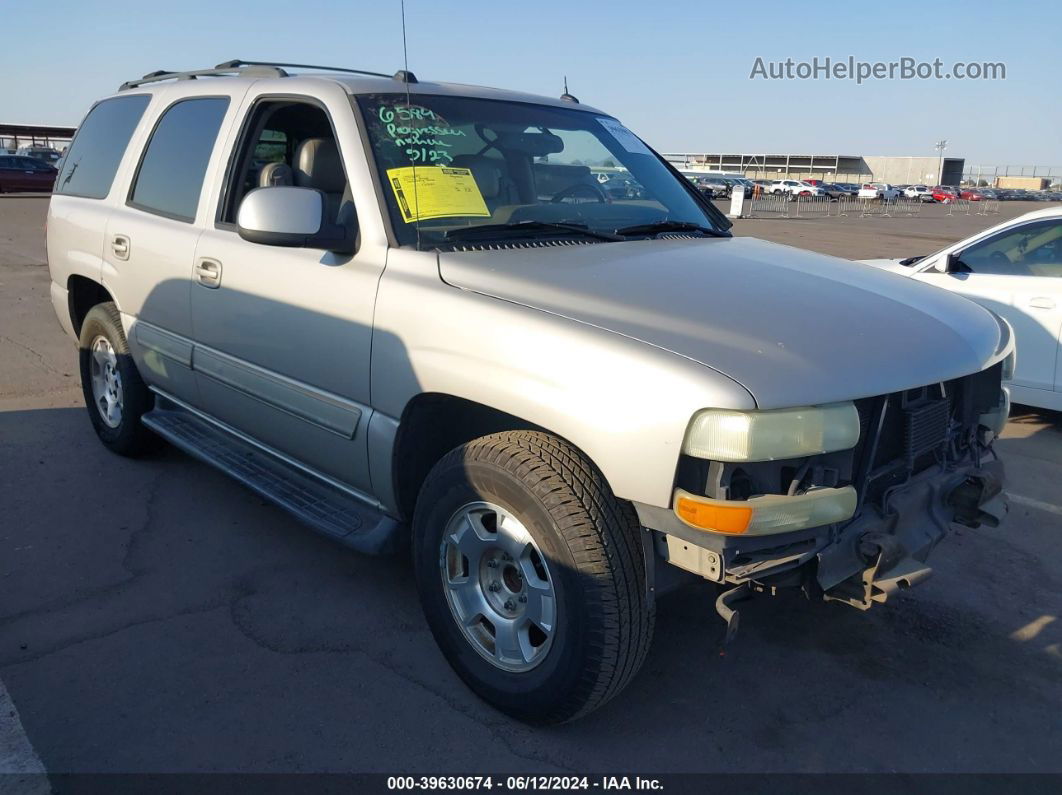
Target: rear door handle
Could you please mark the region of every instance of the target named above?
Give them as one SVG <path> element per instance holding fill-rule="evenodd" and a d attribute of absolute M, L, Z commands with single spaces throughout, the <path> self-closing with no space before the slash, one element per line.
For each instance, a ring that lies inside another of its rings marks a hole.
<path fill-rule="evenodd" d="M 221 283 L 222 267 L 220 261 L 209 258 L 201 258 L 195 266 L 195 275 L 196 281 L 202 285 L 209 288 L 214 289 L 218 288 Z"/>
<path fill-rule="evenodd" d="M 128 260 L 130 252 L 130 239 L 124 235 L 114 235 L 111 242 L 112 250 L 116 258 L 123 260 Z"/>
<path fill-rule="evenodd" d="M 1029 307 L 1044 309 L 1055 309 L 1056 304 L 1055 300 L 1049 297 L 1035 297 L 1029 300 Z"/>

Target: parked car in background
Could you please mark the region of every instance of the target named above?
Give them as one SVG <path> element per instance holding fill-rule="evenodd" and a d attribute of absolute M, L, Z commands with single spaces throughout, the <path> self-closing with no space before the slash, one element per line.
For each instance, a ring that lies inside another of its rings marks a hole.
<path fill-rule="evenodd" d="M 719 198 L 729 196 L 731 188 L 731 185 L 723 178 L 717 175 L 707 175 L 702 178 L 701 186 L 704 192 L 714 198 Z"/>
<path fill-rule="evenodd" d="M 931 190 L 932 197 L 935 201 L 946 204 L 950 204 L 959 198 L 957 190 L 947 186 L 934 186 Z"/>
<path fill-rule="evenodd" d="M 642 197 L 641 184 L 628 172 L 609 174 L 605 180 L 598 179 L 599 183 L 609 198 L 614 199 L 636 199 Z"/>
<path fill-rule="evenodd" d="M 17 155 L 0 155 L 0 193 L 27 192 L 51 192 L 58 172 L 54 167 L 34 158 Z"/>
<path fill-rule="evenodd" d="M 858 197 L 864 199 L 895 200 L 900 194 L 899 190 L 890 184 L 886 183 L 872 182 L 874 183 L 864 183 L 858 193 Z"/>
<path fill-rule="evenodd" d="M 852 195 L 851 190 L 842 185 L 834 183 L 824 183 L 818 185 L 824 194 L 832 200 L 836 200 L 842 198 Z"/>
<path fill-rule="evenodd" d="M 684 170 L 680 170 L 680 174 L 693 186 L 700 192 L 708 198 L 714 198 L 714 191 L 709 184 L 710 178 L 704 172 Z"/>
<path fill-rule="evenodd" d="M 787 194 L 792 197 L 803 196 L 821 196 L 825 195 L 823 191 L 820 187 L 810 184 L 804 181 L 787 179 L 773 182 L 771 187 L 770 192 L 774 194 Z"/>
<path fill-rule="evenodd" d="M 934 202 L 932 192 L 926 185 L 914 185 L 906 187 L 903 191 L 903 195 L 907 198 L 918 199 L 927 202 Z"/>
<path fill-rule="evenodd" d="M 59 160 L 61 155 L 58 151 L 50 147 L 33 146 L 18 148 L 16 154 L 36 159 L 54 167 Z"/>
<path fill-rule="evenodd" d="M 868 260 L 864 263 L 906 275 L 962 295 L 1003 316 L 1014 329 L 1016 344 L 1016 370 L 1008 376 L 1012 399 L 1023 404 L 1062 412 L 1062 370 L 1057 366 L 1062 358 L 1062 208 L 1055 207 L 1038 210 L 1000 224 L 947 247 L 932 255 L 893 260 Z"/>
<path fill-rule="evenodd" d="M 977 189 L 971 188 L 960 189 L 959 198 L 971 201 L 982 201 L 985 197 L 983 193 Z"/>
<path fill-rule="evenodd" d="M 745 192 L 746 197 L 752 196 L 756 186 L 752 180 L 744 177 L 737 177 L 735 180 L 735 186 L 739 185 L 743 187 Z"/>

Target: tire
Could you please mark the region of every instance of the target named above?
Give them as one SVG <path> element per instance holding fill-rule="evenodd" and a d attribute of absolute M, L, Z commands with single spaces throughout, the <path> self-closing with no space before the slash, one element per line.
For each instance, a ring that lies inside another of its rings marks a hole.
<path fill-rule="evenodd" d="M 454 449 L 433 467 L 420 492 L 413 523 L 413 555 L 418 591 L 430 629 L 451 667 L 477 695 L 507 715 L 529 723 L 548 724 L 565 722 L 587 714 L 618 694 L 641 668 L 652 636 L 656 608 L 647 587 L 646 566 L 637 518 L 631 505 L 616 498 L 598 470 L 578 451 L 560 439 L 541 432 L 523 431 L 488 435 Z M 503 556 L 500 576 L 487 556 L 499 554 L 480 537 L 487 527 L 486 538 L 506 545 L 515 536 L 523 578 L 518 582 L 520 606 L 510 599 L 497 611 L 490 601 L 510 597 L 509 567 L 516 568 L 516 558 Z M 513 621 L 527 626 L 517 654 L 506 660 L 498 638 L 507 638 L 505 609 L 527 610 Z M 549 587 L 553 612 L 537 625 L 527 619 Z M 465 556 L 458 550 L 472 526 L 479 527 L 468 546 L 479 545 L 482 551 Z M 465 630 L 457 617 L 469 594 L 475 593 L 475 607 L 463 611 Z M 498 579 L 485 586 L 483 577 L 501 577 L 500 595 L 492 594 Z"/>
<path fill-rule="evenodd" d="M 84 397 L 92 424 L 101 442 L 112 451 L 120 455 L 134 457 L 148 451 L 158 440 L 139 420 L 153 405 L 153 396 L 144 383 L 131 357 L 118 310 L 112 301 L 93 306 L 83 321 L 79 339 L 80 372 Z M 117 412 L 104 408 L 117 405 Z"/>

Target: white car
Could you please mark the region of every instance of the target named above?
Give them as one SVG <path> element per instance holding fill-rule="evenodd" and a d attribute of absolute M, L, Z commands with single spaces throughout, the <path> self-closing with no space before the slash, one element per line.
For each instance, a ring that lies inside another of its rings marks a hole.
<path fill-rule="evenodd" d="M 888 183 L 865 183 L 861 187 L 858 193 L 858 198 L 865 199 L 876 199 L 893 200 L 899 197 L 900 193 L 899 189 Z"/>
<path fill-rule="evenodd" d="M 865 260 L 866 264 L 890 270 L 959 293 L 1003 316 L 1014 328 L 1017 350 L 1016 368 L 1013 374 L 1006 374 L 1013 400 L 1026 405 L 1062 411 L 1062 208 L 1054 207 L 1029 213 L 998 225 L 928 256 L 896 260 Z"/>
<path fill-rule="evenodd" d="M 803 181 L 795 180 L 780 180 L 772 182 L 769 192 L 773 194 L 789 194 L 792 196 L 824 196 L 824 191 L 819 187 Z"/>
<path fill-rule="evenodd" d="M 907 198 L 918 199 L 922 201 L 929 202 L 936 201 L 933 197 L 933 191 L 928 187 L 924 185 L 914 185 L 908 187 L 902 191 L 903 195 Z"/>

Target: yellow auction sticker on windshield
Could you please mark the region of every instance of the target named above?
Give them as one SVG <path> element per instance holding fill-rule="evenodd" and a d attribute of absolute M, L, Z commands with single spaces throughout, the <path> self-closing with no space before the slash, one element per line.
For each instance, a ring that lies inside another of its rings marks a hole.
<path fill-rule="evenodd" d="M 388 169 L 386 173 L 405 223 L 427 219 L 460 216 L 479 216 L 490 217 L 490 213 L 470 169 L 433 166 L 403 167 Z"/>

